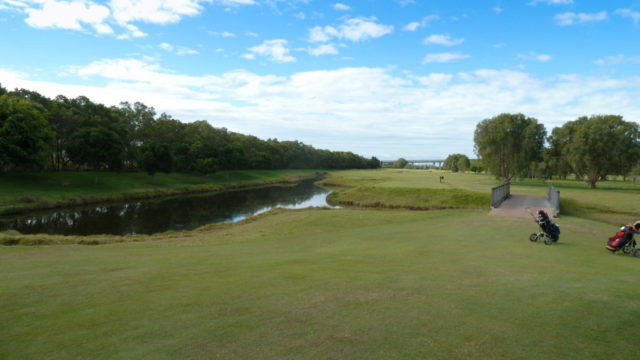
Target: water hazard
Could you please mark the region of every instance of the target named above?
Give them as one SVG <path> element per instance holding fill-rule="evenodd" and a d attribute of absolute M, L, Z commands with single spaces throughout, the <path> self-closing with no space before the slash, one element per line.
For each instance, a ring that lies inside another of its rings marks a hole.
<path fill-rule="evenodd" d="M 303 208 L 311 206 L 327 206 L 326 197 L 330 191 L 316 186 L 310 181 L 304 181 L 295 186 L 276 186 L 204 196 L 192 196 L 151 201 L 60 209 L 36 212 L 15 217 L 0 217 L 0 230 L 13 229 L 25 234 L 40 233 L 71 235 L 114 234 L 118 235 L 135 234 L 150 234 L 173 230 L 191 230 L 203 225 L 221 222 L 235 222 L 269 210 L 276 207 L 291 208 Z"/>

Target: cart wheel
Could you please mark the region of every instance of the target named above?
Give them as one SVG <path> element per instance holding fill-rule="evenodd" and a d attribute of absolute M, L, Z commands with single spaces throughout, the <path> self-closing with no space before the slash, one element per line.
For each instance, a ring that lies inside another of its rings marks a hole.
<path fill-rule="evenodd" d="M 633 253 L 635 257 L 640 257 L 640 248 L 636 248 L 635 250 L 634 248 L 634 253 Z"/>
<path fill-rule="evenodd" d="M 533 234 L 530 234 L 529 240 L 533 242 L 537 241 L 538 239 L 538 237 L 536 233 L 531 233 Z"/>
<path fill-rule="evenodd" d="M 545 235 L 544 240 L 545 245 L 551 245 L 553 241 L 552 240 L 550 237 L 546 236 Z"/>
<path fill-rule="evenodd" d="M 633 251 L 634 253 L 634 249 L 630 246 L 624 246 L 622 249 L 622 251 L 623 253 L 628 255 L 632 254 Z"/>

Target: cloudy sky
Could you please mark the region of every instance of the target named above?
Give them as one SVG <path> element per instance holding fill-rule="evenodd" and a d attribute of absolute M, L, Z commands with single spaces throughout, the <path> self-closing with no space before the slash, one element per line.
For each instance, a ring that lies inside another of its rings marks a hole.
<path fill-rule="evenodd" d="M 6 88 L 27 88 L 51 97 L 62 94 L 68 97 L 83 95 L 106 105 L 140 101 L 185 122 L 207 120 L 214 126 L 269 139 L 298 140 L 318 148 L 350 151 L 383 159 L 442 159 L 452 152 L 473 156 L 473 132 L 478 121 L 506 112 L 521 112 L 542 122 L 548 130 L 586 114 L 620 114 L 627 120 L 640 121 L 640 1 L 528 0 L 476 1 L 365 0 L 336 2 L 313 0 L 0 0 L 0 84 Z"/>

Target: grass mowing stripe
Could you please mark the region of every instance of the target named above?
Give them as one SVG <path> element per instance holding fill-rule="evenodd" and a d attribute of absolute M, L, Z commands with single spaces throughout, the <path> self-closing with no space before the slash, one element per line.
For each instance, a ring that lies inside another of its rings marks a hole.
<path fill-rule="evenodd" d="M 558 220 L 564 230 L 559 244 L 551 246 L 528 241 L 528 232 L 536 227 L 531 220 L 488 216 L 485 211 L 453 210 L 433 212 L 313 209 L 294 211 L 275 211 L 243 224 L 223 227 L 211 226 L 179 239 L 99 246 L 0 247 L 0 284 L 2 292 L 0 322 L 7 325 L 0 346 L 3 357 L 40 358 L 94 357 L 99 358 L 310 358 L 495 358 L 534 359 L 634 358 L 638 350 L 619 334 L 634 332 L 640 308 L 637 298 L 637 258 L 611 255 L 602 247 L 610 226 L 570 217 Z"/>

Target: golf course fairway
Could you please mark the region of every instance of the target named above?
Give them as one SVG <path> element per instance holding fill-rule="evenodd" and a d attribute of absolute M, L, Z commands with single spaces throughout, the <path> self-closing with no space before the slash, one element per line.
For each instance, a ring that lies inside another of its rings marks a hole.
<path fill-rule="evenodd" d="M 149 241 L 100 245 L 0 246 L 0 325 L 0 358 L 41 359 L 89 358 L 94 359 L 567 359 L 633 359 L 640 353 L 640 343 L 635 340 L 640 319 L 640 258 L 608 253 L 603 244 L 617 229 L 609 224 L 568 216 L 557 219 L 562 231 L 559 243 L 549 246 L 527 239 L 538 227 L 531 219 L 490 216 L 487 210 L 453 210 L 423 211 L 344 208 L 333 210 L 315 208 L 300 210 L 277 209 L 239 223 L 210 226 Z"/>

